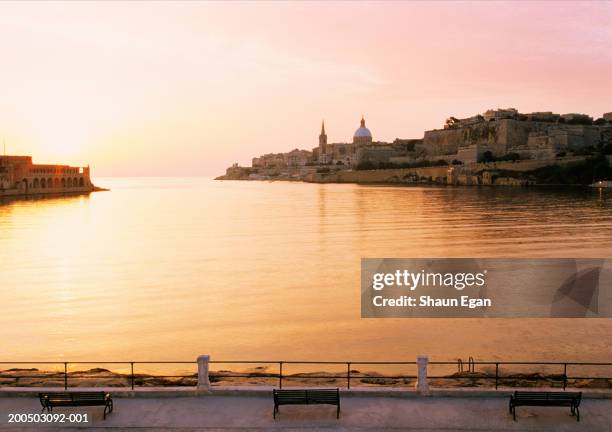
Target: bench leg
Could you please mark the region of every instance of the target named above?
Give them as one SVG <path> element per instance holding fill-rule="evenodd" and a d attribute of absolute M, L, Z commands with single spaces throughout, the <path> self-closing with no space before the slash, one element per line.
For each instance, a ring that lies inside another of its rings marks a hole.
<path fill-rule="evenodd" d="M 340 409 L 340 403 L 338 403 L 337 408 L 337 419 L 339 419 Z"/>
<path fill-rule="evenodd" d="M 513 416 L 513 420 L 516 421 L 516 406 L 513 406 L 512 410 Z"/>
<path fill-rule="evenodd" d="M 110 414 L 113 410 L 113 403 L 111 399 L 105 406 L 103 416 L 104 420 L 106 417 L 107 413 Z"/>
<path fill-rule="evenodd" d="M 575 407 L 575 410 L 578 423 L 580 420 L 580 415 L 579 408 L 577 407 Z"/>
<path fill-rule="evenodd" d="M 273 411 L 273 419 L 276 419 L 276 415 L 278 412 L 278 405 L 275 405 Z"/>

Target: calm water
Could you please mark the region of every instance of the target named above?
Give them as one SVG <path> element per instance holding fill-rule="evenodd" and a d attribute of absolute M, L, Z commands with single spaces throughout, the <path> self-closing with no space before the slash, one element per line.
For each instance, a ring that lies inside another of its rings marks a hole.
<path fill-rule="evenodd" d="M 1 360 L 190 360 L 206 352 L 216 359 L 353 360 L 411 360 L 422 352 L 439 361 L 471 356 L 481 360 L 555 360 L 610 361 L 612 354 L 612 319 L 570 320 L 512 320 L 360 319 L 359 274 L 361 257 L 612 257 L 612 193 L 503 189 L 394 187 L 251 182 L 216 182 L 206 179 L 98 179 L 97 183 L 113 191 L 83 196 L 0 203 L 0 286 L 3 304 L 0 319 Z"/>

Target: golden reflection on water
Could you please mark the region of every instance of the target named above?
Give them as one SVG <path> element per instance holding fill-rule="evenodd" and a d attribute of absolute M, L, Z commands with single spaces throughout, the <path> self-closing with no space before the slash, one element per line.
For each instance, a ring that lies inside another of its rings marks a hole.
<path fill-rule="evenodd" d="M 0 206 L 0 281 L 3 309 L 0 318 L 0 340 L 5 341 L 2 360 L 191 360 L 206 352 L 216 359 L 349 360 L 411 360 L 422 352 L 439 361 L 474 355 L 475 359 L 608 361 L 612 352 L 611 319 L 571 320 L 534 320 L 468 319 L 361 319 L 359 300 L 360 258 L 370 257 L 610 257 L 612 248 L 611 193 L 503 188 L 435 188 L 248 182 L 215 182 L 204 178 L 98 179 L 113 191 L 84 196 L 3 202 Z"/>

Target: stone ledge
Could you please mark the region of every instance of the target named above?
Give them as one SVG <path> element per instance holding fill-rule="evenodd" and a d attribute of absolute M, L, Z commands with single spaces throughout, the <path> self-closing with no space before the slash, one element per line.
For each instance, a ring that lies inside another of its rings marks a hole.
<path fill-rule="evenodd" d="M 269 395 L 274 387 L 260 386 L 255 387 L 219 386 L 208 390 L 191 387 L 148 387 L 135 389 L 112 387 L 86 387 L 70 388 L 66 391 L 106 391 L 119 398 L 178 397 L 227 396 L 248 396 L 259 397 L 263 395 Z M 408 398 L 430 398 L 434 397 L 453 398 L 489 398 L 493 397 L 506 398 L 515 391 L 562 391 L 558 388 L 508 388 L 490 389 L 456 388 L 451 389 L 435 388 L 431 389 L 426 393 L 421 393 L 411 388 L 389 388 L 385 389 L 361 387 L 348 390 L 340 388 L 342 397 L 385 397 Z M 38 392 L 60 392 L 65 390 L 55 387 L 14 387 L 0 389 L 0 397 L 37 397 Z M 612 389 L 590 389 L 586 390 L 576 389 L 569 389 L 566 391 L 582 391 L 584 399 L 612 399 Z M 289 389 L 298 387 L 285 387 Z"/>

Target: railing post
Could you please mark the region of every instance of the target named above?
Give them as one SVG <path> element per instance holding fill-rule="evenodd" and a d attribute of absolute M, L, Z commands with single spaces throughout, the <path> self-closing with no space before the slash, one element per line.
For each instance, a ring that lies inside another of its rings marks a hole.
<path fill-rule="evenodd" d="M 131 362 L 131 389 L 134 390 L 134 362 Z"/>
<path fill-rule="evenodd" d="M 201 355 L 197 358 L 198 370 L 198 381 L 197 385 L 199 389 L 209 390 L 210 386 L 209 375 L 209 367 L 210 355 Z"/>
<path fill-rule="evenodd" d="M 279 389 L 282 389 L 282 385 L 283 367 L 283 361 L 279 362 Z"/>
<path fill-rule="evenodd" d="M 499 364 L 500 363 L 496 362 L 495 377 L 495 388 L 497 391 L 498 387 L 499 369 Z"/>
<path fill-rule="evenodd" d="M 419 355 L 416 362 L 417 364 L 417 371 L 418 371 L 416 387 L 417 392 L 422 393 L 427 393 L 429 390 L 429 386 L 427 380 L 427 368 L 429 361 L 427 355 Z"/>
<path fill-rule="evenodd" d="M 64 362 L 64 386 L 66 391 L 68 387 L 68 383 L 67 366 L 68 362 Z"/>
<path fill-rule="evenodd" d="M 351 371 L 351 363 L 349 362 L 347 362 L 347 389 L 350 389 Z"/>

